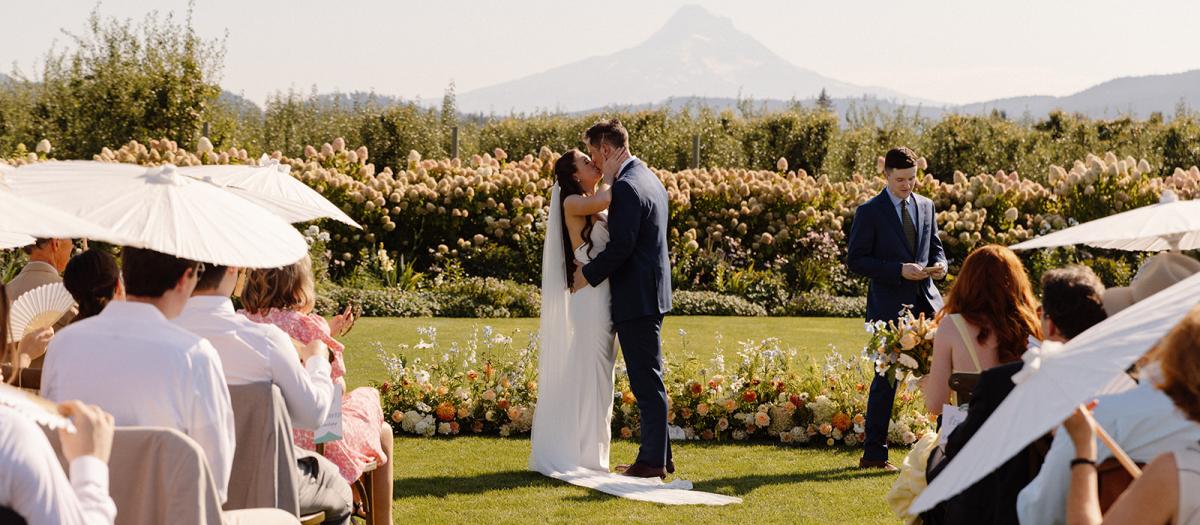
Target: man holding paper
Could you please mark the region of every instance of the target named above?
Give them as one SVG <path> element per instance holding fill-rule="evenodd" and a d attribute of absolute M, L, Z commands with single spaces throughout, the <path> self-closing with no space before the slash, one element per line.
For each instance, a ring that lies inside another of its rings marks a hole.
<path fill-rule="evenodd" d="M 847 261 L 850 270 L 870 279 L 865 320 L 869 322 L 896 320 L 905 305 L 911 306 L 914 315 L 924 314 L 929 318 L 943 306 L 943 300 L 932 280 L 945 278 L 947 265 L 936 222 L 936 213 L 932 201 L 914 193 L 919 160 L 913 151 L 905 147 L 889 150 L 883 160 L 882 170 L 888 184 L 878 195 L 857 208 L 852 222 Z M 895 388 L 887 379 L 877 375 L 871 385 L 866 416 L 864 451 L 859 468 L 880 468 L 891 471 L 897 470 L 887 459 L 887 432 L 895 396 Z"/>

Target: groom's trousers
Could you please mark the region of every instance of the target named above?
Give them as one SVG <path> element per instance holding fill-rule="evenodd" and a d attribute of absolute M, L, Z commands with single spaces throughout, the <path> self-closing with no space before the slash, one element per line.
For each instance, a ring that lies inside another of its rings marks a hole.
<path fill-rule="evenodd" d="M 615 323 L 614 327 L 626 365 L 632 392 L 636 399 L 640 414 L 641 444 L 636 462 L 655 468 L 664 467 L 672 458 L 669 441 L 667 417 L 668 405 L 667 391 L 663 379 L 663 361 L 661 345 L 661 329 L 664 317 L 660 314 Z"/>

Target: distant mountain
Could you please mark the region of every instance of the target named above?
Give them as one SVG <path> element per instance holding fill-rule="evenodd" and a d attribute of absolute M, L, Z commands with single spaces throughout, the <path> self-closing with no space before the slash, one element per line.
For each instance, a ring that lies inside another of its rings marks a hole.
<path fill-rule="evenodd" d="M 1010 117 L 1019 117 L 1027 112 L 1034 117 L 1041 117 L 1057 109 L 1072 113 L 1080 113 L 1095 118 L 1129 115 L 1144 118 L 1157 111 L 1168 117 L 1173 115 L 1177 106 L 1181 103 L 1190 108 L 1200 108 L 1200 69 L 1181 73 L 1119 78 L 1105 82 L 1071 95 L 1062 97 L 1042 96 L 1032 96 L 1008 98 L 961 106 L 953 109 L 963 114 L 982 114 L 997 110 L 1003 111 Z"/>
<path fill-rule="evenodd" d="M 777 112 L 787 110 L 797 106 L 810 109 L 817 107 L 816 97 L 801 100 L 755 99 L 741 101 L 735 98 L 713 97 L 673 97 L 657 103 L 626 105 L 610 105 L 576 112 L 572 114 L 584 115 L 616 110 L 621 111 L 631 111 L 652 110 L 666 108 L 673 111 L 692 110 L 699 108 L 705 108 L 718 112 L 726 110 L 738 111 L 744 103 L 756 112 Z M 914 114 L 936 120 L 948 111 L 942 107 L 905 104 L 869 97 L 831 99 L 832 109 L 844 122 L 851 111 L 876 111 L 890 115 L 901 109 L 910 115 Z"/>
<path fill-rule="evenodd" d="M 740 96 L 782 100 L 815 98 L 823 88 L 834 98 L 855 98 L 864 96 L 910 104 L 943 105 L 880 87 L 861 86 L 830 78 L 792 64 L 768 49 L 751 36 L 735 28 L 730 18 L 716 16 L 699 6 L 689 5 L 682 8 L 656 33 L 639 45 L 610 55 L 588 58 L 527 77 L 459 94 L 457 99 L 458 107 L 464 111 L 502 114 L 543 110 L 570 112 L 611 105 L 630 105 L 656 103 L 672 97 L 700 97 L 733 98 Z M 586 82 L 597 74 L 604 74 L 611 82 Z"/>

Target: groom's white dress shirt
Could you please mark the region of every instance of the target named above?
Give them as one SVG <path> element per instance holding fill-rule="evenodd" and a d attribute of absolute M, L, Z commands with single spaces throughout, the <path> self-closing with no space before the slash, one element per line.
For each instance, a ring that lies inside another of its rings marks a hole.
<path fill-rule="evenodd" d="M 172 320 L 175 324 L 208 340 L 219 354 L 228 385 L 239 385 L 262 382 L 271 382 L 279 386 L 295 429 L 316 430 L 324 420 L 333 400 L 334 389 L 331 377 L 331 365 L 324 359 L 309 359 L 306 365 L 302 365 L 292 340 L 282 329 L 270 324 L 257 323 L 236 312 L 230 298 L 215 296 L 196 296 L 189 299 L 181 315 Z"/>
<path fill-rule="evenodd" d="M 107 464 L 95 456 L 87 455 L 77 457 L 69 463 L 70 476 L 69 481 L 46 437 L 34 422 L 12 409 L 0 407 L 0 506 L 8 507 L 20 515 L 31 525 L 90 525 L 114 523 L 117 509 L 109 494 L 109 470 Z"/>
<path fill-rule="evenodd" d="M 1094 419 L 1133 460 L 1147 464 L 1160 454 L 1181 449 L 1200 440 L 1200 426 L 1190 420 L 1177 409 L 1169 397 L 1153 386 L 1153 380 L 1143 379 L 1137 387 L 1122 393 L 1100 397 L 1093 413 Z M 1066 524 L 1066 502 L 1071 480 L 1070 460 L 1075 457 L 1074 447 L 1065 431 L 1059 428 L 1038 475 L 1018 494 L 1017 511 L 1019 522 L 1026 525 Z M 1096 461 L 1101 462 L 1111 457 L 1111 451 L 1098 439 Z"/>
<path fill-rule="evenodd" d="M 70 325 L 54 336 L 49 345 L 42 381 L 41 395 L 55 402 L 74 399 L 99 406 L 113 415 L 117 426 L 151 426 L 177 429 L 195 440 L 205 453 L 222 501 L 225 501 L 235 448 L 234 417 L 219 355 L 207 340 L 171 323 L 154 305 L 134 302 L 111 302 L 98 315 Z"/>

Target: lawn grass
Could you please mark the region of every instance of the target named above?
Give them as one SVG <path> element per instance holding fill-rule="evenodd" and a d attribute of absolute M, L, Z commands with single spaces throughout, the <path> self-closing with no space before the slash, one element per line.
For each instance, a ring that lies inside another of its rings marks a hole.
<path fill-rule="evenodd" d="M 397 523 L 636 523 L 659 524 L 692 523 L 896 523 L 883 499 L 895 476 L 875 471 L 857 471 L 858 450 L 786 447 L 768 444 L 673 443 L 679 475 L 694 482 L 696 489 L 743 497 L 744 504 L 725 507 L 670 507 L 616 498 L 537 475 L 525 469 L 531 442 L 526 438 L 475 437 L 427 438 L 402 436 L 395 438 L 394 515 Z M 714 352 L 717 332 L 722 334 L 727 357 L 736 354 L 737 340 L 779 337 L 784 345 L 819 359 L 833 346 L 845 354 L 857 353 L 865 339 L 859 319 L 672 317 L 664 324 L 664 346 L 668 356 L 686 350 L 702 356 Z M 415 329 L 422 326 L 437 326 L 439 343 L 444 349 L 451 341 L 466 341 L 472 329 L 488 325 L 500 333 L 514 334 L 514 346 L 522 346 L 537 325 L 537 319 L 363 319 L 345 340 L 349 385 L 358 386 L 385 379 L 373 345 L 378 340 L 387 350 L 397 350 L 400 344 L 414 345 L 420 338 Z M 612 463 L 626 463 L 636 455 L 636 442 L 618 439 L 612 447 Z M 407 356 L 433 357 L 435 349 L 421 354 L 411 348 L 402 351 Z M 891 460 L 898 464 L 906 450 L 893 450 Z"/>

